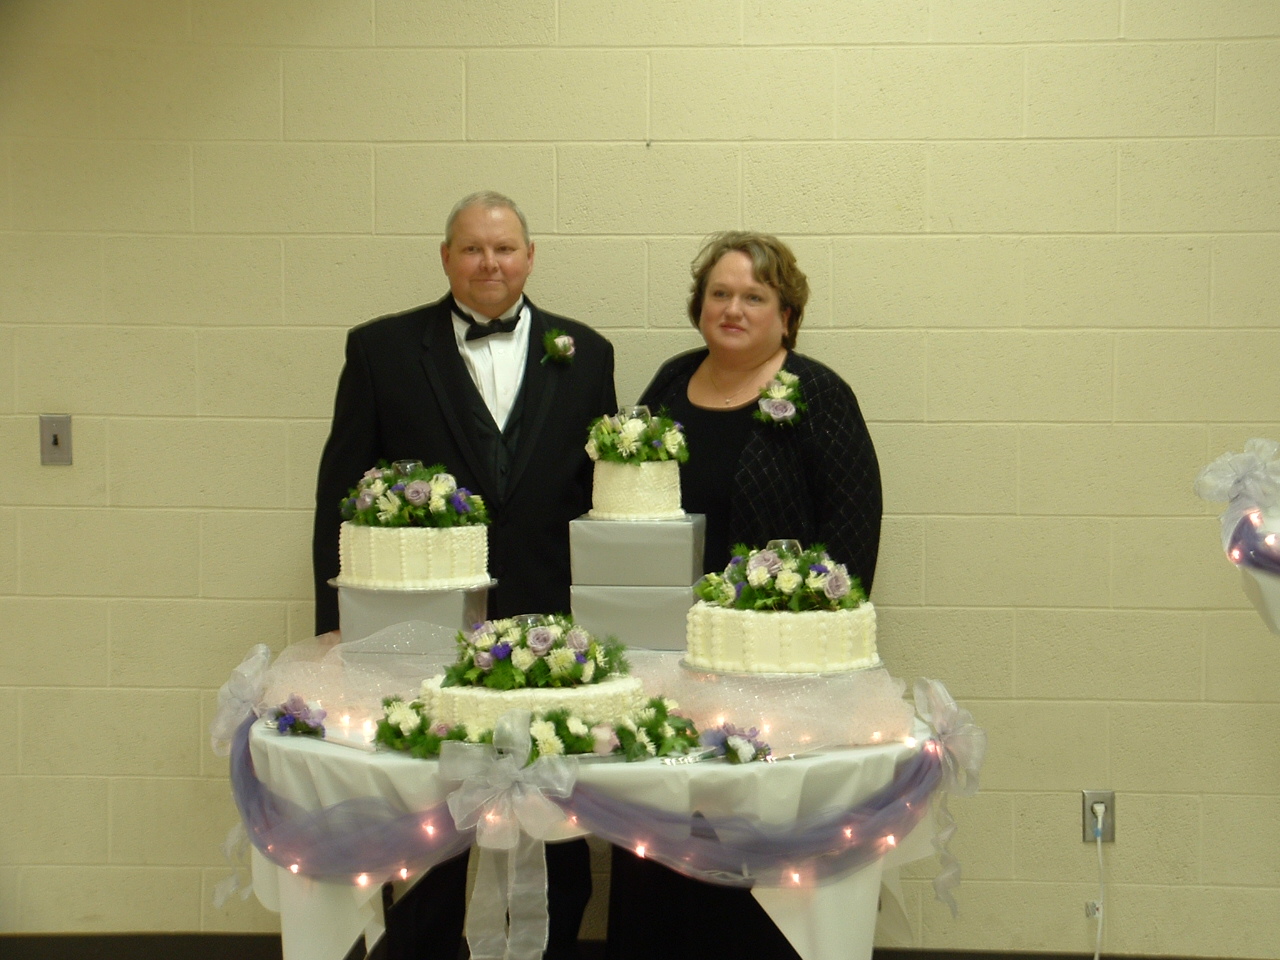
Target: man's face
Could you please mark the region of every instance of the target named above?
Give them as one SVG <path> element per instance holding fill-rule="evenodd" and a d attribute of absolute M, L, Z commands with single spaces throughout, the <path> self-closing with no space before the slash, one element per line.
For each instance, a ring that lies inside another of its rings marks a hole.
<path fill-rule="evenodd" d="M 533 266 L 534 244 L 525 244 L 520 222 L 514 211 L 506 207 L 471 206 L 461 211 L 455 220 L 452 241 L 441 246 L 441 257 L 444 270 L 449 279 L 451 292 L 458 302 L 490 318 L 498 317 L 518 300 Z"/>

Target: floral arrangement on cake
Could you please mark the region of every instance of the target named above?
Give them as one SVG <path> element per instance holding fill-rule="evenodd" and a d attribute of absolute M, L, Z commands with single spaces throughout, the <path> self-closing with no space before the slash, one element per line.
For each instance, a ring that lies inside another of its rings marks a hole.
<path fill-rule="evenodd" d="M 654 461 L 674 460 L 680 463 L 687 461 L 688 452 L 682 425 L 663 415 L 651 416 L 645 407 L 636 407 L 631 414 L 607 415 L 599 418 L 591 424 L 585 449 L 592 460 L 630 464 Z"/>
<path fill-rule="evenodd" d="M 480 686 L 502 691 L 528 687 L 537 688 L 571 687 L 600 682 L 608 677 L 626 675 L 629 670 L 623 645 L 614 638 L 597 639 L 564 614 L 524 616 L 481 622 L 469 632 L 461 631 L 457 634 L 458 660 L 446 670 L 442 686 Z"/>
<path fill-rule="evenodd" d="M 692 721 L 678 713 L 675 702 L 659 697 L 650 699 L 634 718 L 619 724 L 599 723 L 576 716 L 564 709 L 533 715 L 530 723 L 531 751 L 529 763 L 543 756 L 570 755 L 621 756 L 630 762 L 656 756 L 684 756 L 696 751 L 700 744 L 699 734 Z M 397 696 L 383 700 L 384 715 L 377 725 L 375 742 L 421 759 L 438 757 L 443 742 L 450 740 L 478 743 L 493 743 L 493 730 L 470 730 L 461 724 L 451 726 L 431 721 L 421 700 L 407 702 Z"/>
<path fill-rule="evenodd" d="M 314 708 L 295 693 L 290 695 L 286 701 L 268 712 L 268 718 L 280 734 L 285 734 L 323 738 L 325 734 L 323 723 L 326 716 L 326 710 Z"/>
<path fill-rule="evenodd" d="M 796 541 L 771 541 L 765 548 L 752 549 L 740 544 L 733 547 L 732 558 L 722 574 L 706 574 L 694 585 L 695 595 L 709 604 L 735 609 L 754 611 L 795 611 L 852 609 L 867 599 L 858 579 L 849 575 L 845 566 L 834 561 L 820 543 L 803 550 Z"/>
<path fill-rule="evenodd" d="M 807 409 L 799 385 L 799 379 L 796 375 L 785 370 L 781 370 L 761 389 L 757 409 L 754 414 L 755 419 L 768 424 L 782 426 L 795 424 L 800 418 L 800 413 Z"/>
<path fill-rule="evenodd" d="M 489 523 L 487 508 L 482 498 L 457 484 L 455 478 L 440 465 L 425 467 L 418 461 L 399 461 L 390 465 L 382 461 L 367 472 L 341 503 L 342 518 L 354 524 L 377 527 L 449 527 Z"/>

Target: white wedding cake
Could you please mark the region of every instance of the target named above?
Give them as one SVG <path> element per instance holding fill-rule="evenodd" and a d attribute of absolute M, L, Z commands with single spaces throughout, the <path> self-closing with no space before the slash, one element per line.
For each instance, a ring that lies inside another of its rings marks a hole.
<path fill-rule="evenodd" d="M 502 715 L 512 710 L 525 710 L 541 715 L 554 710 L 565 709 L 575 716 L 606 723 L 618 724 L 632 717 L 644 706 L 644 693 L 639 680 L 628 676 L 611 677 L 595 684 L 558 688 L 526 688 L 504 691 L 472 686 L 442 686 L 443 675 L 424 680 L 419 695 L 425 712 L 436 721 L 450 725 L 465 724 L 468 729 L 492 729 Z"/>
<path fill-rule="evenodd" d="M 419 461 L 398 461 L 392 465 L 381 464 L 367 471 L 340 505 L 344 521 L 340 528 L 338 586 L 391 591 L 423 590 L 442 591 L 479 587 L 491 581 L 487 569 L 487 508 L 482 498 L 457 485 L 455 478 L 440 466 L 424 467 Z"/>
<path fill-rule="evenodd" d="M 633 463 L 597 461 L 594 466 L 591 518 L 611 520 L 674 519 L 682 517 L 679 464 L 674 460 Z"/>
<path fill-rule="evenodd" d="M 651 416 L 647 407 L 639 406 L 622 411 L 616 416 L 599 417 L 590 427 L 586 450 L 594 465 L 591 518 L 605 520 L 661 520 L 682 518 L 679 464 L 687 460 L 688 453 L 682 427 L 664 416 Z"/>
<path fill-rule="evenodd" d="M 491 581 L 487 569 L 487 528 L 480 525 L 441 528 L 419 527 L 373 527 L 345 522 L 341 525 L 339 542 L 340 572 L 336 582 L 341 586 L 394 590 L 442 590 L 474 587 Z"/>
<path fill-rule="evenodd" d="M 730 609 L 699 601 L 688 612 L 685 661 L 692 667 L 717 672 L 746 673 L 831 673 L 880 666 L 876 643 L 876 618 L 873 606 L 868 602 L 850 610 L 772 611 L 753 611 Z"/>
<path fill-rule="evenodd" d="M 740 550 L 722 574 L 708 574 L 694 586 L 700 600 L 691 607 L 686 618 L 686 665 L 710 672 L 800 674 L 847 672 L 881 666 L 876 643 L 876 614 L 856 580 L 851 580 L 844 566 L 820 549 L 803 550 L 797 541 L 771 541 L 764 549 Z"/>

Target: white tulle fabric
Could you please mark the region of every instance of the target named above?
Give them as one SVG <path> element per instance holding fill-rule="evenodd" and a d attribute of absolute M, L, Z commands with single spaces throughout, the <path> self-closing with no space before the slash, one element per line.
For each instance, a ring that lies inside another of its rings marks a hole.
<path fill-rule="evenodd" d="M 1239 522 L 1251 510 L 1273 511 L 1280 506 L 1280 442 L 1261 438 L 1254 438 L 1247 441 L 1243 452 L 1224 454 L 1202 469 L 1195 480 L 1195 491 L 1201 498 L 1211 502 L 1227 502 L 1228 506 L 1221 516 L 1222 543 L 1225 551 Z"/>

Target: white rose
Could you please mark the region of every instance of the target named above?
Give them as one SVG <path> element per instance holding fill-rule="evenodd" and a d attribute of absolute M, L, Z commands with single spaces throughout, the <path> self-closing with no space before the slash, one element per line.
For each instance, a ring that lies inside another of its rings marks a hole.
<path fill-rule="evenodd" d="M 445 497 L 456 490 L 456 481 L 452 475 L 444 473 L 432 475 L 430 482 L 431 492 L 433 496 Z"/>
<path fill-rule="evenodd" d="M 770 578 L 768 569 L 764 565 L 748 569 L 747 580 L 750 585 L 755 588 L 759 588 L 768 584 Z"/>
<path fill-rule="evenodd" d="M 433 513 L 441 513 L 445 511 L 445 499 L 441 496 L 434 495 L 429 498 L 428 505 L 429 511 Z"/>
<path fill-rule="evenodd" d="M 626 421 L 621 430 L 621 434 L 624 438 L 628 438 L 634 440 L 638 438 L 645 432 L 647 425 L 644 421 L 638 418 L 633 418 Z"/>
<path fill-rule="evenodd" d="M 792 570 L 783 570 L 778 576 L 776 580 L 776 585 L 779 591 L 785 595 L 790 595 L 799 587 L 802 581 L 801 576 Z"/>
<path fill-rule="evenodd" d="M 683 434 L 673 428 L 666 431 L 663 435 L 662 440 L 664 447 L 670 455 L 675 455 L 684 447 L 685 443 Z"/>
<path fill-rule="evenodd" d="M 569 717 L 566 724 L 568 731 L 575 736 L 583 737 L 589 733 L 589 729 L 583 721 L 576 717 Z"/>
<path fill-rule="evenodd" d="M 587 454 L 591 460 L 595 461 L 599 459 L 599 452 L 598 447 L 594 438 L 590 438 L 586 444 L 585 447 Z"/>

